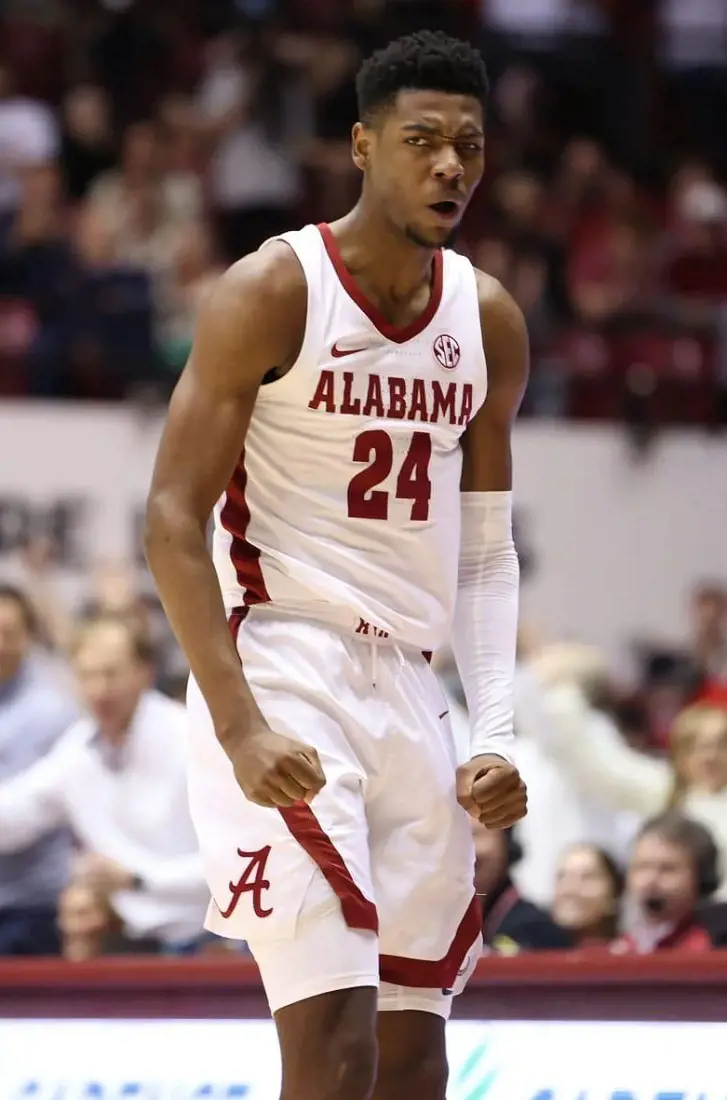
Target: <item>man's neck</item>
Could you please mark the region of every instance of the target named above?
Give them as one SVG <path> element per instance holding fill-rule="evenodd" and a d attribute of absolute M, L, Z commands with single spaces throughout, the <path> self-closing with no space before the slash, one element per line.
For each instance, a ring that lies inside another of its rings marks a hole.
<path fill-rule="evenodd" d="M 396 303 L 402 303 L 413 297 L 431 279 L 432 261 L 436 249 L 420 247 L 410 240 L 376 209 L 371 207 L 363 197 L 354 209 L 331 226 L 347 266 L 351 273 L 375 291 L 378 296 Z"/>

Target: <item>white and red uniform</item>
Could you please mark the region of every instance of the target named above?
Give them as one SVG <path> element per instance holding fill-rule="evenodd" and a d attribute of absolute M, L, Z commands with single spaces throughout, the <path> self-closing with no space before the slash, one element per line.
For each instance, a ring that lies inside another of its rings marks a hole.
<path fill-rule="evenodd" d="M 238 468 L 215 511 L 214 561 L 247 679 L 271 728 L 317 747 L 328 783 L 311 805 L 280 812 L 250 804 L 240 792 L 195 682 L 190 683 L 192 809 L 213 898 L 207 927 L 220 934 L 248 940 L 258 960 L 272 1008 L 326 991 L 320 954 L 297 979 L 296 944 L 312 943 L 313 928 L 333 919 L 350 933 L 346 974 L 331 975 L 327 988 L 382 982 L 381 1007 L 422 1007 L 422 1000 L 443 999 L 429 1009 L 446 1015 L 447 994 L 473 965 L 479 936 L 479 910 L 473 903 L 473 854 L 468 819 L 455 800 L 455 756 L 446 703 L 428 663 L 430 653 L 448 640 L 454 613 L 459 558 L 461 435 L 486 398 L 486 374 L 475 273 L 469 261 L 452 251 L 436 252 L 430 302 L 419 319 L 402 329 L 390 324 L 368 303 L 345 268 L 329 228 L 310 226 L 282 238 L 299 258 L 308 286 L 306 330 L 298 359 L 288 373 L 260 389 Z M 273 974 L 272 958 L 284 959 L 288 977 Z"/>

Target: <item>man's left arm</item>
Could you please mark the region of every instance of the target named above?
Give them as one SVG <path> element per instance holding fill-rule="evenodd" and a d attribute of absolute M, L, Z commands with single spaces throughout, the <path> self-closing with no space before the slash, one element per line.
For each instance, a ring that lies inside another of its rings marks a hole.
<path fill-rule="evenodd" d="M 519 565 L 512 534 L 512 484 L 511 431 L 526 387 L 529 370 L 529 344 L 524 319 L 518 306 L 495 279 L 478 272 L 477 276 L 488 383 L 486 400 L 464 433 L 461 491 L 461 541 L 458 594 L 452 643 L 468 704 L 471 729 L 470 761 L 458 771 L 458 799 L 465 808 L 491 828 L 507 828 L 525 815 L 526 792 L 514 764 L 513 693 L 518 621 Z"/>

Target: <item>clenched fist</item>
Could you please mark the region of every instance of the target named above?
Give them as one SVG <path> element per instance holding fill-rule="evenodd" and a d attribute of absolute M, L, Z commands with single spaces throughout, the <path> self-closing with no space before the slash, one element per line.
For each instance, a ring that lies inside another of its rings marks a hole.
<path fill-rule="evenodd" d="M 233 751 L 228 752 L 238 784 L 249 801 L 268 808 L 288 808 L 302 801 L 309 803 L 323 787 L 326 781 L 316 749 L 303 743 L 275 732 L 262 723 L 259 728 L 238 741 Z"/>
<path fill-rule="evenodd" d="M 525 817 L 527 810 L 527 789 L 515 767 L 500 757 L 492 755 L 479 755 L 457 769 L 457 796 L 459 804 L 473 817 L 489 829 L 506 829 Z"/>

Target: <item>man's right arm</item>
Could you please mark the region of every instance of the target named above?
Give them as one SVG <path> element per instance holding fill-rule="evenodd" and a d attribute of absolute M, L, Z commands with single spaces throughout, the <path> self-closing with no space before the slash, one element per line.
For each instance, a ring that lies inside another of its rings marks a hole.
<path fill-rule="evenodd" d="M 0 784 L 0 854 L 8 854 L 25 849 L 49 832 L 69 822 L 63 792 L 68 748 L 62 741 L 46 756 L 12 779 Z"/>
<path fill-rule="evenodd" d="M 274 742 L 246 682 L 227 623 L 220 588 L 207 547 L 206 529 L 213 507 L 229 483 L 243 447 L 259 386 L 271 368 L 286 369 L 294 363 L 303 339 L 307 306 L 307 290 L 302 269 L 288 245 L 279 242 L 242 260 L 223 275 L 202 307 L 190 358 L 173 395 L 156 462 L 147 508 L 145 550 L 164 608 L 211 713 L 218 739 L 233 763 L 239 783 L 249 798 L 263 805 L 288 805 L 319 790 L 324 780 L 314 751 L 276 734 Z"/>

